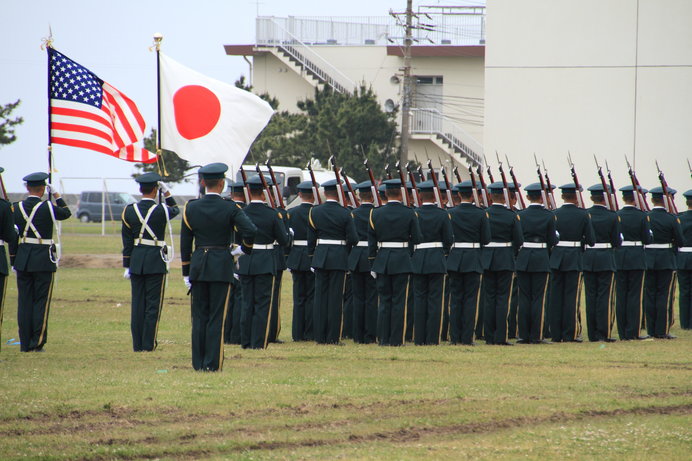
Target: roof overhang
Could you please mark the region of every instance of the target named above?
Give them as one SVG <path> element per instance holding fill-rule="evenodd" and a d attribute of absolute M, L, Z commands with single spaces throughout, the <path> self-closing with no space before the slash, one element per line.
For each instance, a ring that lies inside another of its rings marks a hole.
<path fill-rule="evenodd" d="M 433 46 L 411 46 L 411 56 L 414 57 L 485 57 L 485 45 L 461 46 L 444 46 L 437 45 Z M 392 56 L 398 56 L 403 57 L 403 47 L 399 46 L 387 46 L 387 55 Z"/>
<path fill-rule="evenodd" d="M 245 45 L 224 45 L 226 55 L 233 56 L 253 56 L 268 52 L 266 50 L 258 49 L 256 45 L 250 44 Z"/>

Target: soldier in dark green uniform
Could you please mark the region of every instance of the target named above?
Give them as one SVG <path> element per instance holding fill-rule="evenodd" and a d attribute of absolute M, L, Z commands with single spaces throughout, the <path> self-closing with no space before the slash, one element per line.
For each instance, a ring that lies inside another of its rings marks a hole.
<path fill-rule="evenodd" d="M 17 234 L 14 225 L 14 217 L 12 204 L 8 201 L 4 199 L 0 199 L 0 291 L 0 345 L 2 344 L 1 339 L 2 326 L 4 311 L 5 298 L 7 290 L 7 278 L 9 274 L 8 260 L 8 253 L 5 247 L 5 243 L 16 248 L 16 244 Z M 11 264 L 14 260 L 14 251 L 9 256 Z M 0 174 L 4 172 L 4 168 L 0 167 Z"/>
<path fill-rule="evenodd" d="M 312 256 L 312 266 L 315 270 L 315 286 L 313 324 L 314 339 L 319 344 L 340 344 L 343 324 L 343 307 L 345 276 L 348 269 L 348 256 L 350 248 L 358 244 L 358 236 L 350 212 L 338 202 L 337 180 L 329 180 L 322 184 L 326 200 L 323 204 L 313 207 L 309 213 L 308 244 L 309 252 Z"/>
<path fill-rule="evenodd" d="M 550 252 L 559 240 L 556 231 L 555 217 L 552 212 L 545 208 L 542 195 L 542 188 L 540 183 L 533 183 L 524 188 L 530 203 L 526 208 L 518 213 L 521 219 L 524 243 L 518 255 L 516 265 L 516 275 L 519 288 L 518 298 L 518 329 L 519 339 L 516 343 L 525 344 L 541 344 L 546 342 L 543 338 L 543 331 L 547 296 L 546 296 L 550 275 Z"/>
<path fill-rule="evenodd" d="M 484 283 L 485 297 L 484 322 L 484 336 L 487 344 L 502 345 L 513 345 L 508 340 L 508 320 L 515 266 L 515 256 L 523 243 L 523 234 L 519 216 L 504 204 L 503 182 L 496 182 L 488 186 L 494 203 L 487 209 L 491 232 L 491 241 L 483 248 Z"/>
<path fill-rule="evenodd" d="M 614 317 L 613 294 L 616 266 L 613 248 L 619 248 L 622 241 L 620 230 L 620 223 L 617 213 L 607 208 L 605 204 L 605 193 L 610 194 L 610 187 L 604 192 L 603 185 L 599 183 L 588 188 L 591 194 L 591 199 L 594 205 L 588 209 L 595 237 L 595 244 L 586 246 L 583 258 L 583 267 L 586 309 L 587 330 L 589 341 L 599 341 L 612 342 L 617 341 L 611 336 Z"/>
<path fill-rule="evenodd" d="M 443 303 L 444 303 L 442 315 L 441 330 L 441 341 L 448 341 L 450 334 L 450 320 L 451 298 L 451 286 L 448 275 L 445 273 L 444 284 Z M 446 193 L 447 189 L 445 181 L 440 181 L 439 184 L 442 208 L 448 211 L 454 208 L 455 204 L 454 199 L 456 195 L 453 186 L 451 191 L 452 199 L 450 204 Z"/>
<path fill-rule="evenodd" d="M 556 221 L 556 227 L 560 240 L 552 251 L 550 259 L 550 266 L 552 273 L 550 284 L 550 330 L 553 342 L 581 342 L 581 322 L 578 307 L 580 291 L 583 252 L 584 245 L 591 245 L 595 243 L 595 238 L 590 216 L 587 211 L 578 207 L 576 187 L 572 182 L 560 187 L 564 204 L 555 211 Z"/>
<path fill-rule="evenodd" d="M 277 244 L 275 249 L 276 265 L 276 272 L 274 281 L 271 305 L 271 311 L 268 338 L 268 342 L 275 343 L 284 343 L 278 338 L 281 330 L 281 290 L 283 274 L 287 268 L 286 259 L 290 249 Z M 280 207 L 277 202 L 276 211 L 280 214 L 281 221 L 284 225 L 286 232 L 289 232 L 288 215 L 286 210 Z"/>
<path fill-rule="evenodd" d="M 419 227 L 421 231 L 421 243 L 417 244 L 412 259 L 413 272 L 414 310 L 414 340 L 416 345 L 439 345 L 442 329 L 442 315 L 445 304 L 445 282 L 447 271 L 446 258 L 454 242 L 450 216 L 447 211 L 437 206 L 435 200 L 433 180 L 429 180 L 419 184 L 421 204 L 416 210 Z"/>
<path fill-rule="evenodd" d="M 315 277 L 311 269 L 311 260 L 308 249 L 308 217 L 314 202 L 313 186 L 311 181 L 298 183 L 297 188 L 301 204 L 291 209 L 288 215 L 288 223 L 293 232 L 294 241 L 287 260 L 287 265 L 292 274 L 293 288 L 293 302 L 292 337 L 293 341 L 307 341 L 313 339 L 313 324 L 312 320 L 314 307 L 314 289 Z"/>
<path fill-rule="evenodd" d="M 516 339 L 518 336 L 518 316 L 519 294 L 519 284 L 516 278 L 516 272 L 514 278 L 514 282 L 512 285 L 508 324 L 508 339 Z M 508 185 L 510 202 L 510 209 L 518 213 L 520 210 L 517 205 L 516 189 L 514 183 L 511 181 Z M 521 183 L 517 185 L 521 188 Z"/>
<path fill-rule="evenodd" d="M 402 204 L 401 182 L 398 178 L 385 181 L 388 203 L 371 211 L 368 233 L 369 258 L 374 258 L 372 272 L 375 277 L 379 299 L 377 328 L 379 345 L 384 346 L 402 346 L 405 338 L 406 315 L 409 286 L 409 279 L 413 269 L 411 262 L 410 244 L 416 245 L 421 242 L 421 235 L 415 211 Z"/>
<path fill-rule="evenodd" d="M 192 328 L 192 363 L 195 370 L 208 371 L 217 371 L 222 369 L 223 361 L 223 340 L 224 324 L 230 299 L 235 262 L 233 256 L 251 251 L 257 229 L 236 203 L 222 199 L 220 195 L 225 186 L 224 175 L 228 168 L 225 164 L 213 163 L 199 169 L 206 192 L 202 198 L 188 202 L 183 212 L 183 222 L 181 226 L 181 254 L 183 278 L 191 292 Z M 231 251 L 234 231 L 238 233 L 242 243 L 240 247 Z"/>
<path fill-rule="evenodd" d="M 242 311 L 242 289 L 238 275 L 236 272 L 232 281 L 231 297 L 226 318 L 224 334 L 224 344 L 234 344 L 239 345 L 241 342 L 241 332 L 240 319 Z M 241 180 L 237 182 L 230 182 L 228 186 L 231 196 L 227 200 L 232 201 L 242 209 L 246 206 L 245 185 Z M 234 231 L 233 236 L 233 242 L 239 247 L 242 243 L 239 234 Z"/>
<path fill-rule="evenodd" d="M 490 242 L 491 234 L 488 215 L 486 211 L 474 205 L 473 196 L 473 189 L 471 180 L 466 180 L 454 186 L 460 199 L 460 204 L 449 211 L 455 242 L 449 254 L 447 262 L 448 278 L 451 291 L 450 320 L 450 340 L 452 344 L 475 345 L 474 338 L 476 324 L 481 306 L 481 283 L 483 271 L 482 258 L 482 246 Z"/>
<path fill-rule="evenodd" d="M 414 329 L 414 295 L 413 274 L 410 275 L 408 284 L 409 288 L 406 303 L 406 309 L 405 342 L 409 342 L 413 341 Z M 411 181 L 406 181 L 406 186 L 405 188 L 407 196 L 406 198 L 409 208 L 415 209 L 415 203 L 413 199 L 413 189 Z M 412 243 L 408 246 L 412 255 L 415 247 Z"/>
<path fill-rule="evenodd" d="M 375 279 L 371 276 L 372 262 L 368 257 L 368 231 L 370 214 L 374 207 L 370 180 L 355 185 L 360 197 L 361 205 L 351 212 L 359 239 L 358 244 L 350 250 L 348 268 L 351 273 L 353 299 L 353 339 L 355 343 L 367 344 L 375 342 L 377 331 L 377 292 Z"/>
<path fill-rule="evenodd" d="M 644 284 L 646 321 L 647 330 L 649 335 L 662 339 L 672 339 L 676 338 L 669 331 L 673 316 L 671 301 L 674 272 L 676 268 L 676 249 L 685 245 L 679 218 L 667 212 L 664 206 L 663 188 L 657 187 L 650 190 L 653 207 L 649 214 L 651 228 L 653 235 L 652 243 L 645 246 L 645 250 L 647 261 L 647 270 Z M 675 193 L 674 189 L 669 188 L 671 193 Z"/>
<path fill-rule="evenodd" d="M 692 329 L 692 189 L 685 192 L 683 195 L 686 199 L 687 211 L 681 212 L 679 216 L 683 237 L 683 245 L 679 250 L 677 262 L 677 270 L 679 286 L 679 309 L 680 327 L 685 330 Z"/>
<path fill-rule="evenodd" d="M 10 241 L 10 255 L 15 254 L 13 265 L 17 273 L 18 303 L 18 324 L 20 340 L 21 352 L 42 351 L 47 339 L 47 328 L 54 278 L 59 257 L 59 249 L 55 244 L 53 238 L 53 229 L 56 220 L 64 220 L 70 217 L 71 213 L 65 202 L 50 184 L 45 184 L 49 174 L 38 172 L 23 177 L 29 196 L 24 200 L 14 204 L 14 220 L 18 229 L 18 241 Z M 47 186 L 49 197 L 45 202 L 41 200 Z M 50 200 L 51 194 L 55 199 L 55 206 Z"/>
<path fill-rule="evenodd" d="M 170 220 L 179 214 L 179 208 L 167 187 L 163 184 L 161 176 L 156 173 L 146 173 L 135 178 L 143 197 L 140 202 L 126 206 L 122 214 L 121 234 L 123 245 L 123 264 L 125 268 L 124 277 L 131 280 L 131 327 L 133 351 L 153 351 L 157 345 L 156 339 L 163 302 L 166 276 L 168 272 L 169 257 L 165 237 Z M 159 206 L 155 201 L 160 187 L 164 194 L 166 203 Z"/>
<path fill-rule="evenodd" d="M 620 340 L 642 340 L 650 337 L 640 335 L 643 315 L 643 302 L 642 295 L 643 291 L 644 275 L 646 268 L 646 257 L 644 247 L 652 241 L 649 219 L 646 212 L 639 210 L 635 205 L 634 189 L 631 184 L 620 188 L 624 204 L 618 212 L 620 220 L 620 227 L 623 240 L 620 248 L 615 249 L 616 271 L 616 319 L 618 332 Z"/>
<path fill-rule="evenodd" d="M 241 317 L 241 344 L 243 348 L 261 349 L 266 348 L 270 338 L 269 333 L 271 322 L 273 291 L 277 270 L 277 259 L 274 245 L 290 246 L 290 235 L 281 217 L 280 212 L 268 206 L 264 201 L 264 190 L 260 175 L 255 175 L 248 180 L 251 202 L 243 209 L 246 215 L 256 227 L 257 231 L 251 254 L 241 255 L 238 260 L 238 272 L 242 286 L 243 306 Z M 271 178 L 265 177 L 266 183 L 271 186 Z"/>

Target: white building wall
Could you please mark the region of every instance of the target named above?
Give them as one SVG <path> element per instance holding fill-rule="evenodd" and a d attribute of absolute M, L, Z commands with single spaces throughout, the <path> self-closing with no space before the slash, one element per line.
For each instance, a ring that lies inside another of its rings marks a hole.
<path fill-rule="evenodd" d="M 598 182 L 593 156 L 608 160 L 618 187 L 629 183 L 624 156 L 634 158 L 638 175 L 645 188 L 658 185 L 654 160 L 658 160 L 671 186 L 682 192 L 692 187 L 686 161 L 692 153 L 692 2 L 683 0 L 528 0 L 520 2 L 509 0 L 488 1 L 485 95 L 485 151 L 509 153 L 521 181 L 528 183 L 537 181 L 532 153 L 544 158 L 554 184 L 570 182 L 566 154 L 570 150 L 582 183 L 587 186 Z M 677 201 L 679 207 L 684 203 L 680 196 Z"/>

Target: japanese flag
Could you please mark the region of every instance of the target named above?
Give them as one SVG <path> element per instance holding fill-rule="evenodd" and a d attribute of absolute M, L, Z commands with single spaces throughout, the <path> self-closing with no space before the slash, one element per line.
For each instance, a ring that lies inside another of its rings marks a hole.
<path fill-rule="evenodd" d="M 197 165 L 220 162 L 236 168 L 242 165 L 252 143 L 269 121 L 273 113 L 271 106 L 256 95 L 226 83 L 208 77 L 182 65 L 167 56 L 160 54 L 161 130 L 161 148 L 175 152 L 181 158 Z"/>

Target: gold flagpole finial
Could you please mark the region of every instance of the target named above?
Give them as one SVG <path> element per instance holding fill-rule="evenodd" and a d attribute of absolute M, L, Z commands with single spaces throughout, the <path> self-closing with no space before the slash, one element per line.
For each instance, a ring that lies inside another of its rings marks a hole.
<path fill-rule="evenodd" d="M 153 39 L 154 41 L 153 45 L 149 47 L 149 51 L 160 51 L 160 49 L 161 43 L 163 39 L 163 35 L 158 32 L 153 35 Z"/>
<path fill-rule="evenodd" d="M 49 24 L 49 34 L 47 37 L 43 37 L 41 40 L 41 50 L 44 50 L 48 48 L 52 48 L 53 41 L 52 30 L 51 26 Z"/>

